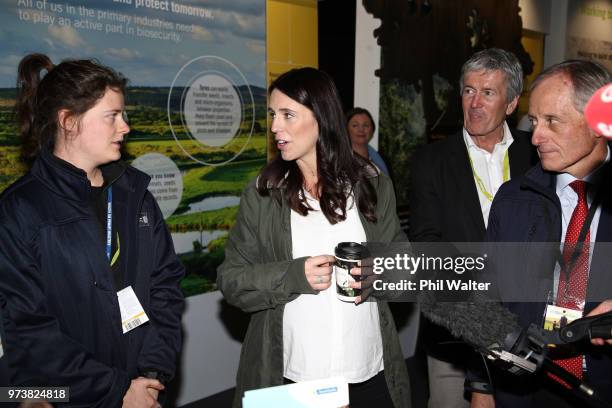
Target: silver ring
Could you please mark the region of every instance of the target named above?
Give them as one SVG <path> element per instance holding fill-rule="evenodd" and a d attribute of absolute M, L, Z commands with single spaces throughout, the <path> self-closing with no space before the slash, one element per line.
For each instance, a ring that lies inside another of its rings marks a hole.
<path fill-rule="evenodd" d="M 318 284 L 322 284 L 323 283 L 323 279 L 322 276 L 318 276 Z"/>

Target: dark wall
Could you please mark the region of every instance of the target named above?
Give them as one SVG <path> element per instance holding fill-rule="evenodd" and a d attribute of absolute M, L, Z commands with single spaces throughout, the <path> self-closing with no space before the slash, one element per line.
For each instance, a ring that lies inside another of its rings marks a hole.
<path fill-rule="evenodd" d="M 318 4 L 318 30 L 319 68 L 331 75 L 334 80 L 339 91 L 345 111 L 353 107 L 354 87 L 354 71 L 356 2 L 352 0 L 320 0 Z"/>

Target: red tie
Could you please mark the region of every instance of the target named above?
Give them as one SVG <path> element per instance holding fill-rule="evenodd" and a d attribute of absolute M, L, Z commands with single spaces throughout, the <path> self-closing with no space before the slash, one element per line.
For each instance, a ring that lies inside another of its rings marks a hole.
<path fill-rule="evenodd" d="M 588 206 L 586 198 L 586 183 L 581 180 L 576 180 L 569 184 L 578 196 L 578 202 L 572 214 L 567 230 L 562 254 L 564 266 L 561 271 L 559 279 L 556 302 L 557 306 L 582 311 L 585 299 L 588 279 L 590 232 L 588 230 L 584 240 L 584 244 L 573 265 L 568 265 L 571 261 L 572 255 L 577 247 L 579 235 L 588 214 Z M 574 357 L 554 360 L 557 364 L 582 380 L 583 355 Z M 566 267 L 571 267 L 568 283 Z"/>

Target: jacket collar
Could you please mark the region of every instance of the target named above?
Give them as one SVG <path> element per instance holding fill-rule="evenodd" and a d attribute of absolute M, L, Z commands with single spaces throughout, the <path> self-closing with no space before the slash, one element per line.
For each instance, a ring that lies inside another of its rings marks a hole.
<path fill-rule="evenodd" d="M 539 162 L 527 172 L 521 183 L 521 189 L 530 189 L 540 193 L 558 202 L 556 191 L 556 187 L 557 173 L 547 171 L 543 169 L 540 162 Z M 612 161 L 607 161 L 601 169 L 601 176 L 604 180 L 608 180 L 612 172 Z M 612 148 L 610 142 L 608 145 L 609 149 Z"/>
<path fill-rule="evenodd" d="M 521 189 L 527 189 L 532 190 L 546 196 L 552 200 L 558 202 L 558 199 L 555 188 L 556 184 L 556 173 L 546 171 L 542 167 L 539 161 L 535 166 L 525 173 L 525 176 L 520 185 Z"/>
<path fill-rule="evenodd" d="M 516 129 L 511 129 L 511 133 L 513 134 L 514 141 L 508 150 L 509 155 L 510 173 L 511 177 L 517 177 L 526 173 L 533 165 L 539 161 L 535 147 L 530 143 L 531 135 L 528 133 L 520 131 Z"/>
<path fill-rule="evenodd" d="M 477 190 L 477 188 L 470 163 L 469 153 L 464 140 L 462 130 L 447 139 L 449 144 L 450 152 L 448 160 L 449 164 L 448 168 L 454 180 L 458 190 L 457 195 L 458 202 L 464 202 L 461 205 L 472 220 L 472 224 L 478 236 L 483 237 L 486 230 Z"/>
<path fill-rule="evenodd" d="M 56 157 L 50 151 L 43 150 L 35 161 L 31 171 L 33 176 L 46 186 L 50 190 L 63 197 L 73 201 L 87 202 L 90 198 L 91 186 L 86 174 L 84 171 Z M 123 173 L 126 169 L 126 165 L 119 160 L 101 167 L 105 180 L 105 186 L 114 183 Z"/>

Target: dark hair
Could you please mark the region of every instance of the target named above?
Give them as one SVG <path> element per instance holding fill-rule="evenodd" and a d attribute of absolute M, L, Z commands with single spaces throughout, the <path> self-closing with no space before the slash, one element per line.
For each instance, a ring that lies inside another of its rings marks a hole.
<path fill-rule="evenodd" d="M 99 99 L 103 97 L 108 88 L 124 94 L 127 81 L 122 75 L 94 60 L 65 60 L 55 67 L 47 55 L 40 54 L 30 54 L 23 58 L 18 66 L 17 89 L 17 98 L 15 108 L 19 131 L 22 138 L 22 154 L 25 160 L 31 160 L 43 149 L 53 149 L 60 125 L 58 115 L 59 111 L 65 109 L 77 119 L 96 104 Z"/>
<path fill-rule="evenodd" d="M 463 92 L 464 79 L 465 75 L 469 72 L 485 70 L 485 72 L 499 70 L 504 73 L 506 83 L 507 101 L 509 103 L 516 97 L 521 95 L 523 88 L 523 71 L 520 63 L 514 54 L 505 50 L 497 48 L 488 48 L 475 53 L 462 65 L 460 80 L 460 91 Z"/>
<path fill-rule="evenodd" d="M 374 132 L 376 128 L 376 126 L 372 116 L 368 110 L 364 108 L 358 107 L 354 107 L 354 108 L 347 112 L 346 115 L 346 120 L 347 126 L 353 116 L 355 116 L 359 114 L 363 114 L 367 116 L 371 123 L 373 133 Z"/>
<path fill-rule="evenodd" d="M 349 195 L 353 194 L 359 209 L 366 219 L 372 222 L 376 221 L 375 209 L 377 202 L 376 193 L 368 178 L 372 171 L 377 172 L 365 159 L 361 159 L 353 152 L 344 120 L 344 115 L 335 85 L 327 74 L 314 68 L 300 68 L 286 72 L 273 81 L 269 88 L 269 94 L 277 90 L 312 111 L 318 124 L 319 134 L 316 144 L 318 186 L 321 192 L 319 199 L 322 212 L 330 223 L 334 224 L 346 219 L 346 208 Z M 304 190 L 304 176 L 295 161 L 286 161 L 279 155 L 262 170 L 257 185 L 258 192 L 264 196 L 279 188 L 285 188 L 287 202 L 292 209 L 302 215 L 306 215 L 312 209 L 307 203 Z M 279 200 L 281 195 L 275 195 Z"/>
<path fill-rule="evenodd" d="M 573 99 L 573 104 L 576 110 L 582 113 L 586 104 L 592 95 L 601 87 L 612 81 L 612 77 L 605 67 L 595 61 L 587 60 L 578 60 L 574 59 L 565 61 L 551 66 L 539 74 L 531 84 L 530 90 L 534 89 L 544 80 L 555 75 L 564 75 L 570 79 L 572 85 Z"/>

